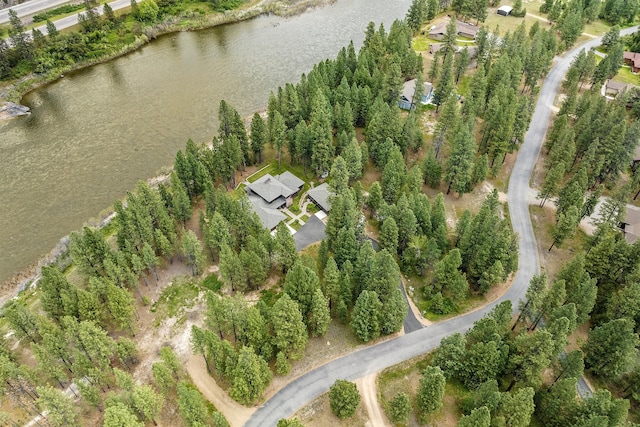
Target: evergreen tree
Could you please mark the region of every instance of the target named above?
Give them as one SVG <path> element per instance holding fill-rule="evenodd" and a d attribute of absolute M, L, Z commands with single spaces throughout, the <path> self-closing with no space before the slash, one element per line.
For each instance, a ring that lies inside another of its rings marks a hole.
<path fill-rule="evenodd" d="M 275 232 L 273 253 L 277 265 L 279 265 L 283 272 L 285 272 L 294 265 L 297 258 L 297 250 L 295 245 L 295 241 L 285 223 L 282 222 L 277 225 Z"/>
<path fill-rule="evenodd" d="M 441 72 L 433 96 L 433 102 L 436 106 L 436 114 L 438 111 L 440 106 L 450 95 L 454 91 L 453 53 L 444 55 L 446 55 L 444 59 Z"/>
<path fill-rule="evenodd" d="M 458 424 L 458 427 L 489 427 L 491 423 L 491 416 L 489 410 L 486 406 L 484 406 L 477 408 L 473 409 L 469 415 L 466 415 L 461 418 Z"/>
<path fill-rule="evenodd" d="M 560 213 L 557 224 L 552 233 L 553 241 L 548 250 L 549 252 L 555 246 L 560 246 L 565 239 L 572 235 L 576 228 L 580 219 L 578 211 L 575 206 L 570 206 L 566 213 Z"/>
<path fill-rule="evenodd" d="M 418 33 L 420 30 L 423 22 L 427 19 L 428 7 L 426 0 L 413 0 L 406 15 L 405 19 L 408 26 L 412 29 L 414 34 Z"/>
<path fill-rule="evenodd" d="M 246 405 L 250 405 L 260 398 L 271 380 L 272 375 L 268 365 L 262 357 L 256 355 L 253 348 L 244 346 L 239 352 L 237 362 L 232 379 L 233 384 L 230 390 L 230 396 L 241 403 Z"/>
<path fill-rule="evenodd" d="M 451 153 L 445 164 L 445 180 L 447 184 L 447 195 L 452 189 L 462 195 L 470 186 L 474 155 L 476 150 L 473 138 L 467 125 L 463 124 L 459 126 L 454 140 L 452 142 Z"/>
<path fill-rule="evenodd" d="M 357 300 L 353 311 L 351 325 L 358 337 L 364 342 L 370 341 L 378 337 L 381 330 L 380 320 L 382 305 L 375 291 L 363 290 Z"/>
<path fill-rule="evenodd" d="M 104 427 L 144 427 L 144 423 L 138 421 L 136 416 L 131 411 L 128 406 L 121 402 L 117 401 L 107 407 L 104 414 Z"/>
<path fill-rule="evenodd" d="M 267 133 L 267 129 L 263 119 L 257 112 L 252 118 L 250 129 L 250 133 L 251 149 L 254 155 L 254 163 L 262 163 L 262 157 L 265 143 L 268 137 Z"/>
<path fill-rule="evenodd" d="M 398 252 L 398 227 L 393 217 L 385 218 L 382 224 L 380 234 L 380 246 L 384 249 L 388 250 L 390 253 L 395 254 Z"/>
<path fill-rule="evenodd" d="M 395 146 L 389 156 L 381 177 L 381 187 L 384 200 L 388 203 L 394 203 L 396 200 L 403 184 L 404 178 L 406 176 L 407 172 L 403 157 L 400 151 Z"/>
<path fill-rule="evenodd" d="M 428 416 L 432 414 L 441 408 L 443 404 L 442 398 L 443 400 L 445 389 L 445 378 L 440 368 L 428 366 L 423 372 L 422 377 L 420 380 L 416 397 L 416 405 L 422 419 L 426 420 Z"/>
<path fill-rule="evenodd" d="M 506 393 L 503 398 L 501 406 L 501 411 L 505 419 L 507 426 L 516 427 L 526 427 L 530 425 L 531 416 L 532 416 L 535 408 L 534 401 L 534 390 L 530 387 L 525 387 L 514 393 Z"/>
<path fill-rule="evenodd" d="M 458 270 L 462 262 L 459 250 L 457 248 L 450 251 L 451 252 L 435 265 L 434 278 L 434 285 L 436 289 L 442 292 L 448 292 L 454 302 L 459 303 L 465 298 L 468 291 L 468 285 L 464 273 Z"/>
<path fill-rule="evenodd" d="M 78 426 L 77 414 L 74 409 L 72 400 L 59 391 L 50 386 L 36 387 L 38 397 L 35 403 L 46 412 L 46 418 L 49 424 L 54 427 Z"/>
<path fill-rule="evenodd" d="M 354 416 L 361 399 L 356 384 L 348 381 L 339 379 L 334 382 L 329 391 L 329 401 L 332 412 L 340 419 L 348 418 Z"/>
<path fill-rule="evenodd" d="M 585 361 L 587 367 L 595 374 L 603 377 L 607 379 L 615 379 L 630 367 L 632 362 L 637 355 L 636 348 L 639 342 L 637 335 L 633 330 L 633 322 L 628 319 L 615 319 L 594 328 L 589 333 L 589 337 L 583 348 L 586 354 Z"/>
<path fill-rule="evenodd" d="M 406 424 L 409 418 L 411 410 L 411 405 L 409 395 L 404 392 L 399 392 L 389 403 L 390 418 L 394 423 L 399 424 Z"/>
<path fill-rule="evenodd" d="M 271 322 L 273 330 L 273 337 L 272 342 L 276 349 L 285 353 L 294 359 L 301 357 L 308 340 L 307 333 L 307 329 L 303 321 L 303 318 L 297 303 L 290 298 L 288 294 L 284 294 L 274 305 L 271 310 Z"/>
<path fill-rule="evenodd" d="M 323 336 L 327 333 L 329 324 L 331 320 L 330 315 L 329 300 L 323 294 L 321 290 L 318 287 L 313 294 L 311 305 L 311 309 L 309 315 L 309 319 L 308 323 L 311 335 L 312 337 Z"/>

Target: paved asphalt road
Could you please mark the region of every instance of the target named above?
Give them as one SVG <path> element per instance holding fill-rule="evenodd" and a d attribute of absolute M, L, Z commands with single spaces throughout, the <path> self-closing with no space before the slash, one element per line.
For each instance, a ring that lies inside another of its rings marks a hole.
<path fill-rule="evenodd" d="M 78 14 L 74 14 L 64 18 L 54 21 L 55 26 L 58 30 L 62 30 L 76 25 L 78 24 Z M 114 11 L 128 7 L 131 5 L 131 0 L 117 0 L 109 3 L 110 6 Z M 48 34 L 46 27 L 46 25 L 41 25 L 43 26 L 37 27 L 44 35 Z M 97 9 L 98 14 L 101 15 L 103 14 L 103 6 L 99 6 Z"/>
<path fill-rule="evenodd" d="M 519 267 L 512 285 L 501 299 L 480 310 L 423 328 L 413 332 L 352 353 L 322 366 L 305 374 L 287 385 L 255 412 L 245 425 L 246 427 L 275 426 L 279 419 L 289 417 L 305 404 L 328 390 L 336 379 L 354 380 L 417 356 L 437 348 L 442 338 L 457 332 L 463 333 L 497 304 L 507 299 L 513 301 L 515 313 L 519 301 L 524 298 L 531 277 L 539 271 L 539 260 L 526 198 L 530 176 L 540 151 L 550 118 L 551 108 L 561 82 L 573 58 L 580 50 L 595 47 L 600 43 L 600 37 L 586 42 L 563 57 L 558 59 L 543 83 L 529 129 L 526 135 L 509 182 L 508 194 L 510 215 L 514 231 L 519 235 Z M 636 31 L 638 26 L 621 31 L 623 35 Z"/>
<path fill-rule="evenodd" d="M 23 17 L 35 14 L 43 10 L 49 9 L 70 2 L 70 0 L 33 0 L 0 10 L 0 25 L 9 22 L 9 9 L 15 10 L 19 17 Z"/>

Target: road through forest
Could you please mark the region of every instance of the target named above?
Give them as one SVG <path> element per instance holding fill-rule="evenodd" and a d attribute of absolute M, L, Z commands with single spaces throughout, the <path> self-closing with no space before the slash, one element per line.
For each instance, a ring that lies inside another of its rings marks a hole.
<path fill-rule="evenodd" d="M 573 58 L 583 49 L 590 49 L 600 44 L 601 37 L 585 42 L 562 57 L 558 58 L 543 82 L 532 118 L 531 124 L 520 150 L 509 181 L 508 194 L 509 211 L 513 228 L 519 237 L 519 257 L 518 268 L 512 285 L 502 297 L 480 309 L 357 351 L 319 367 L 296 379 L 280 390 L 255 412 L 245 425 L 249 427 L 275 426 L 279 419 L 289 417 L 308 402 L 327 391 L 336 379 L 355 380 L 433 350 L 438 347 L 442 338 L 455 333 L 464 333 L 478 320 L 498 304 L 506 300 L 511 300 L 516 311 L 520 300 L 524 298 L 530 279 L 539 272 L 539 259 L 526 196 L 529 188 L 529 180 L 539 154 L 550 119 L 554 99 Z M 638 27 L 631 27 L 621 31 L 622 36 L 636 31 Z"/>

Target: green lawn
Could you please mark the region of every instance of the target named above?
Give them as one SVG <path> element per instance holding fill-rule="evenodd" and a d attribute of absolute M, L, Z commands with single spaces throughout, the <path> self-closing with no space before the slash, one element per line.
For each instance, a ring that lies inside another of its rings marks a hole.
<path fill-rule="evenodd" d="M 231 191 L 229 194 L 232 199 L 237 200 L 241 199 L 242 197 L 246 192 L 245 190 L 246 184 L 242 183 L 240 184 L 239 184 L 237 188 Z"/>
<path fill-rule="evenodd" d="M 630 67 L 624 65 L 619 71 L 617 75 L 612 80 L 630 84 L 640 85 L 640 76 L 632 73 Z"/>

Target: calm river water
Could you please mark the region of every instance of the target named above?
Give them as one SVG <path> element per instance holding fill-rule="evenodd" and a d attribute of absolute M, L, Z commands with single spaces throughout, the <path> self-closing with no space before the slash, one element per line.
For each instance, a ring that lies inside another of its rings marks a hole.
<path fill-rule="evenodd" d="M 361 45 L 368 22 L 384 23 L 388 31 L 392 21 L 405 15 L 411 0 L 338 0 L 335 4 L 291 18 L 266 17 L 201 31 L 168 35 L 127 56 L 68 75 L 56 83 L 29 93 L 22 101 L 33 110 L 30 116 L 0 123 L 0 282 L 8 278 L 52 249 L 60 238 L 77 229 L 89 218 L 94 217 L 135 186 L 136 182 L 153 176 L 164 166 L 171 165 L 178 149 L 190 138 L 197 142 L 208 140 L 217 128 L 217 108 L 221 99 L 231 103 L 243 117 L 266 107 L 269 92 L 288 82 L 295 82 L 317 62 L 328 57 L 335 57 L 339 49 L 353 39 L 357 49 Z"/>

